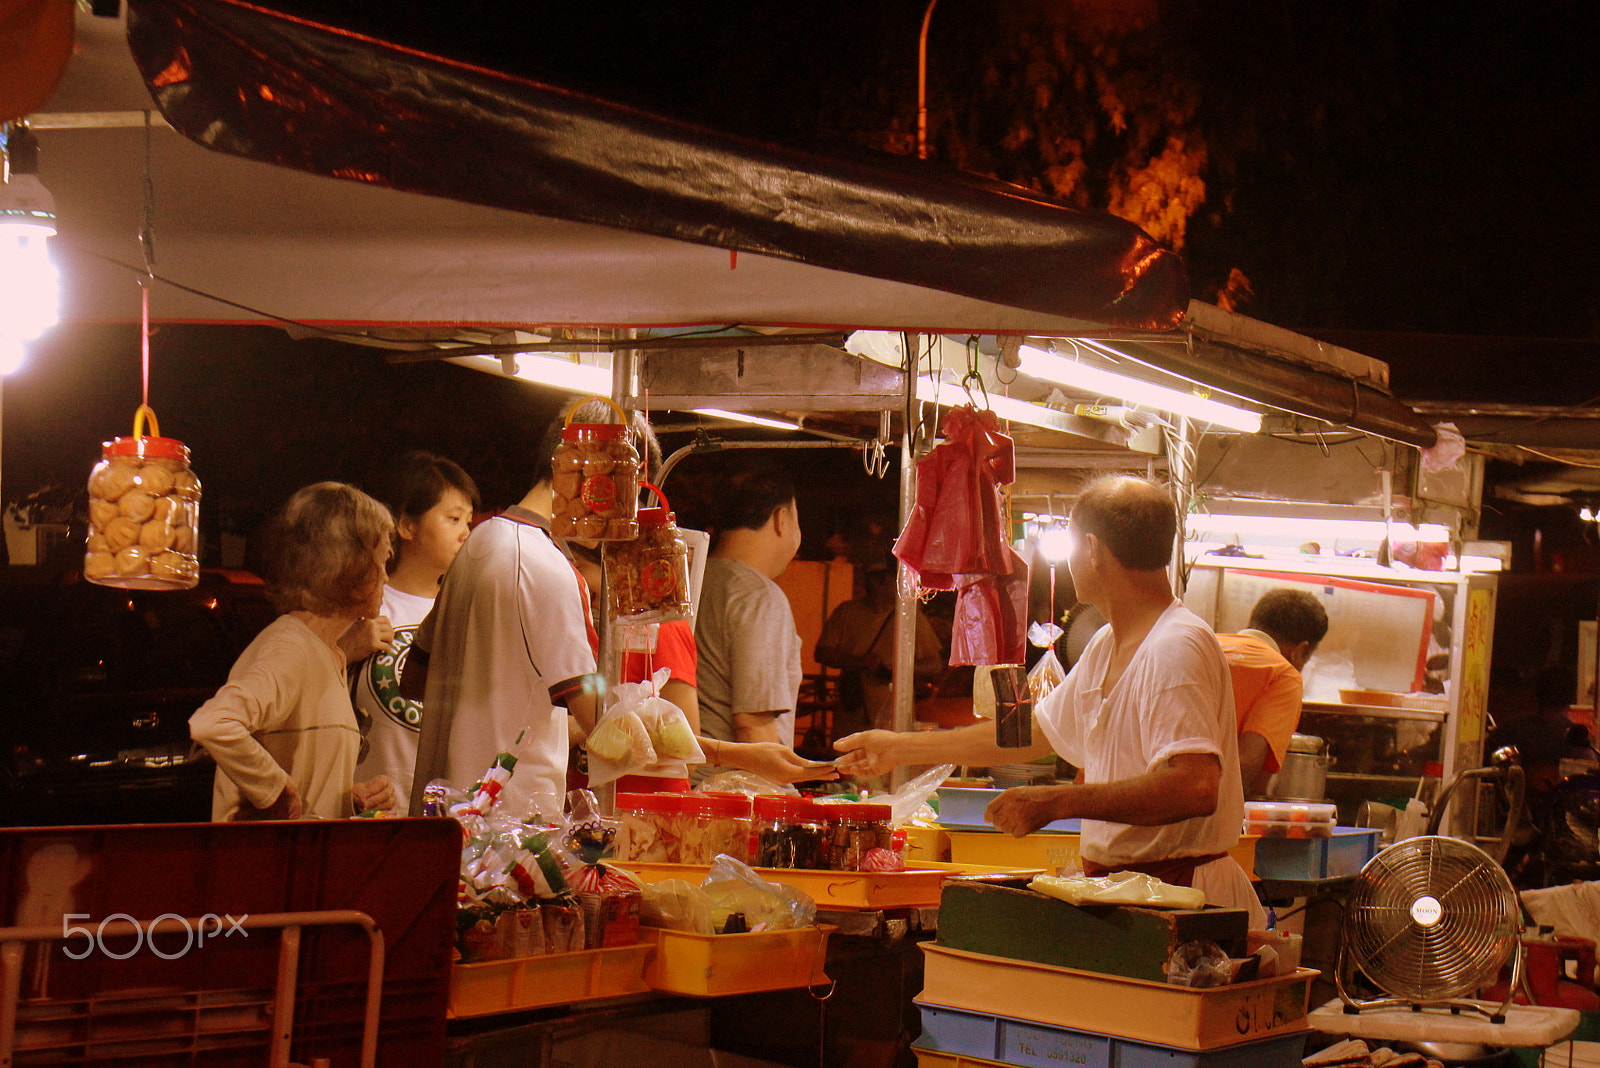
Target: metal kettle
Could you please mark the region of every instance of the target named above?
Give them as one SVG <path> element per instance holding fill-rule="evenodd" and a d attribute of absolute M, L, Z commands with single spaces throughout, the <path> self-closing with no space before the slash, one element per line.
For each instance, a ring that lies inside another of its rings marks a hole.
<path fill-rule="evenodd" d="M 1264 790 L 1269 799 L 1320 802 L 1326 797 L 1326 774 L 1331 761 L 1323 738 L 1311 735 L 1293 734 L 1280 768 L 1269 780 Z"/>

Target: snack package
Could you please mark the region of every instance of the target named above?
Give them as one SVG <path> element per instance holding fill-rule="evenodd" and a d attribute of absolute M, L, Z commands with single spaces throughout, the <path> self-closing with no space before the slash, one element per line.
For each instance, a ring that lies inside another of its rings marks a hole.
<path fill-rule="evenodd" d="M 587 940 L 583 910 L 576 904 L 564 905 L 552 902 L 541 904 L 538 910 L 543 922 L 545 944 L 548 953 L 559 953 L 572 952 L 585 949 Z"/>
<path fill-rule="evenodd" d="M 705 890 L 681 879 L 666 879 L 643 887 L 640 918 L 642 925 L 699 934 L 712 934 L 712 900 Z"/>
<path fill-rule="evenodd" d="M 527 753 L 527 746 L 532 745 L 532 737 L 525 728 L 519 734 L 511 750 L 499 753 L 478 783 L 469 790 L 467 800 L 451 804 L 447 810 L 449 815 L 461 821 L 465 827 L 475 819 L 485 818 L 496 808 L 506 785 L 512 778 L 518 763 Z"/>
<path fill-rule="evenodd" d="M 1036 705 L 1066 678 L 1066 673 L 1054 651 L 1055 642 L 1065 633 L 1060 627 L 1052 623 L 1035 623 L 1030 626 L 1028 633 L 1030 643 L 1046 651 L 1028 672 L 1027 678 L 1028 686 L 1033 701 Z"/>
<path fill-rule="evenodd" d="M 618 694 L 617 699 L 605 712 L 585 742 L 589 758 L 588 782 L 592 786 L 603 786 L 624 775 L 642 772 L 658 761 L 648 733 L 636 710 L 637 700 L 631 705 Z M 617 686 L 615 690 L 623 690 L 627 686 Z"/>
<path fill-rule="evenodd" d="M 1230 984 L 1233 977 L 1233 963 L 1219 946 L 1208 940 L 1195 940 L 1179 945 L 1165 965 L 1165 973 L 1169 984 L 1195 988 L 1207 988 Z"/>
<path fill-rule="evenodd" d="M 586 937 L 585 949 L 606 948 L 638 944 L 643 896 L 643 887 L 634 886 L 626 890 L 614 890 L 601 893 L 577 893 L 576 899 L 584 914 Z"/>
<path fill-rule="evenodd" d="M 1205 904 L 1205 892 L 1191 887 L 1181 887 L 1162 882 L 1147 874 L 1135 872 L 1116 872 L 1102 877 L 1037 875 L 1030 881 L 1029 888 L 1075 905 L 1090 904 L 1124 905 L 1189 910 L 1203 908 Z"/>
<path fill-rule="evenodd" d="M 714 930 L 721 932 L 732 914 L 742 914 L 747 931 L 786 930 L 807 926 L 815 921 L 816 905 L 810 895 L 788 884 L 769 882 L 761 878 L 747 865 L 728 855 L 719 855 L 712 862 L 702 888 L 712 901 L 711 924 Z"/>
<path fill-rule="evenodd" d="M 587 949 L 637 944 L 642 890 L 641 882 L 632 873 L 605 862 L 617 837 L 619 821 L 601 815 L 594 794 L 585 788 L 568 794 L 570 814 L 561 838 L 566 880 L 584 914 Z"/>

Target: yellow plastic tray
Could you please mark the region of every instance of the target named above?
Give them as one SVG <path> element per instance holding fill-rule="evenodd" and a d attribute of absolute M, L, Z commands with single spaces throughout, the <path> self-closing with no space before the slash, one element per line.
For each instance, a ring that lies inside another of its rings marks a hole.
<path fill-rule="evenodd" d="M 704 935 L 654 928 L 642 928 L 642 934 L 656 951 L 645 971 L 645 980 L 652 990 L 692 996 L 719 996 L 829 984 L 824 968 L 828 934 L 837 929 L 826 924 L 792 930 L 720 935 Z"/>
<path fill-rule="evenodd" d="M 907 862 L 920 864 L 925 861 L 950 861 L 950 846 L 947 834 L 943 828 L 915 826 L 905 828 L 907 838 L 906 855 Z"/>
<path fill-rule="evenodd" d="M 1080 835 L 1068 832 L 1046 832 L 1032 834 L 1019 838 L 997 831 L 951 831 L 943 832 L 949 837 L 950 863 L 1040 868 L 1053 873 L 1058 868 L 1078 865 Z M 1258 836 L 1247 835 L 1229 852 L 1251 877 L 1255 879 L 1254 860 Z"/>
<path fill-rule="evenodd" d="M 1019 838 L 997 831 L 948 831 L 951 863 L 956 865 L 977 864 L 998 867 L 1038 868 L 1053 874 L 1059 868 L 1076 866 L 1079 861 L 1079 834 L 1049 832 L 1032 834 Z"/>
<path fill-rule="evenodd" d="M 1029 867 L 1014 865 L 992 865 L 969 862 L 962 863 L 952 862 L 919 861 L 919 865 L 944 871 L 952 875 L 1013 875 L 1021 877 L 1029 877 L 1040 874 L 1054 874 L 1041 866 Z"/>
<path fill-rule="evenodd" d="M 1305 1029 L 1311 982 L 1320 973 L 1305 967 L 1289 975 L 1205 989 L 1190 988 L 976 954 L 924 942 L 924 986 L 919 1000 L 930 1004 L 1191 1050 L 1206 1050 Z"/>
<path fill-rule="evenodd" d="M 763 880 L 790 885 L 808 894 L 821 909 L 873 909 L 939 905 L 942 883 L 950 872 L 936 869 L 920 869 L 889 873 L 832 871 L 808 869 L 754 868 Z M 632 862 L 617 865 L 634 873 L 646 884 L 673 878 L 682 879 L 697 885 L 705 879 L 709 865 Z"/>
<path fill-rule="evenodd" d="M 912 1052 L 916 1055 L 918 1068 L 1008 1068 L 1003 1062 L 986 1060 L 955 1054 L 912 1047 Z"/>
<path fill-rule="evenodd" d="M 451 969 L 449 1017 L 469 1017 L 650 992 L 644 973 L 655 948 L 653 941 L 634 945 L 469 964 L 456 964 Z"/>

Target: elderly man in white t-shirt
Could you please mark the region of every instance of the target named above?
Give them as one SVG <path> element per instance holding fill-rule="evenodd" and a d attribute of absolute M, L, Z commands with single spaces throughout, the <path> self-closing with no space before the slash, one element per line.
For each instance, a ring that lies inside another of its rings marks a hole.
<path fill-rule="evenodd" d="M 1021 837 L 1056 819 L 1082 818 L 1081 854 L 1087 875 L 1124 870 L 1145 871 L 1169 883 L 1203 889 L 1210 904 L 1249 910 L 1254 928 L 1266 919 L 1243 870 L 1227 853 L 1241 836 L 1242 800 L 1234 709 L 1228 668 L 1213 632 L 1173 596 L 1166 573 L 1175 542 L 1176 512 L 1168 493 L 1141 479 L 1115 477 L 1096 481 L 1082 493 L 1072 513 L 1069 565 L 1079 599 L 1097 607 L 1111 623 L 1097 634 L 1069 675 L 1034 711 L 1041 735 L 1029 750 L 998 747 L 991 723 L 947 731 L 900 734 L 872 730 L 840 739 L 835 746 L 847 755 L 840 768 L 847 774 L 877 775 L 901 764 L 1000 764 L 1035 758 L 1052 750 L 1084 771 L 1080 782 L 1009 789 L 991 803 L 987 816 L 996 828 Z"/>

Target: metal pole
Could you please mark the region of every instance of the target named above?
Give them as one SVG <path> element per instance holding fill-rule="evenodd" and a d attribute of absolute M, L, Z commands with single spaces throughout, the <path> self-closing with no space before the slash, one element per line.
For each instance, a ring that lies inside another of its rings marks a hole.
<path fill-rule="evenodd" d="M 927 158 L 926 58 L 927 40 L 931 18 L 937 0 L 929 0 L 922 21 L 918 45 L 918 96 L 917 119 L 917 152 L 919 160 Z"/>
<path fill-rule="evenodd" d="M 910 570 L 902 562 L 897 568 L 894 638 L 895 655 L 892 672 L 892 729 L 897 732 L 911 731 L 914 725 L 914 708 L 916 617 L 918 602 L 910 583 Z M 916 499 L 916 476 L 914 458 L 917 407 L 916 388 L 920 335 L 906 333 L 904 340 L 905 409 L 901 447 L 899 527 L 904 529 Z M 898 789 L 908 778 L 907 770 L 902 767 L 891 772 L 891 788 Z"/>

